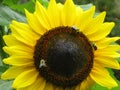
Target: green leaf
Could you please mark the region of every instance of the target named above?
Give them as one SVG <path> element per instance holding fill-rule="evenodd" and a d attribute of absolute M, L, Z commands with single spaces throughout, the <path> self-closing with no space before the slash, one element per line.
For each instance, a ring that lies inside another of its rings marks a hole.
<path fill-rule="evenodd" d="M 26 20 L 24 16 L 14 11 L 8 7 L 6 6 L 0 5 L 0 25 L 4 26 L 5 25 L 9 25 L 10 24 L 12 20 L 16 20 L 22 22 L 26 22 Z"/>
<path fill-rule="evenodd" d="M 3 39 L 3 35 L 4 35 L 8 34 L 8 30 L 9 31 L 7 26 L 0 26 L 0 66 L 2 66 L 3 65 L 2 60 L 2 59 L 7 57 L 8 55 L 4 52 L 2 48 L 3 48 L 4 45 L 5 47 L 5 43 Z"/>
<path fill-rule="evenodd" d="M 0 66 L 0 74 L 1 74 L 7 70 L 9 68 L 7 66 L 3 65 L 4 66 Z"/>
<path fill-rule="evenodd" d="M 0 90 L 14 90 L 10 87 L 12 86 L 12 81 L 4 81 L 0 79 Z"/>
<path fill-rule="evenodd" d="M 8 27 L 6 26 L 0 26 L 0 74 L 2 74 L 8 67 L 8 65 L 3 64 L 2 60 L 4 59 L 2 58 L 6 58 L 8 55 L 4 52 L 2 48 L 4 48 L 2 47 L 6 45 L 5 44 L 3 40 L 3 35 L 7 34 L 8 32 Z"/>
<path fill-rule="evenodd" d="M 4 4 L 8 6 L 14 10 L 24 14 L 24 9 L 26 9 L 31 12 L 35 11 L 34 10 L 35 4 L 33 1 L 33 0 L 26 1 L 24 0 L 4 0 L 3 3 Z"/>
<path fill-rule="evenodd" d="M 0 0 L 0 5 L 3 1 L 4 0 Z"/>
<path fill-rule="evenodd" d="M 10 5 L 17 4 L 17 2 L 20 0 L 3 0 L 2 3 L 2 4 L 6 4 Z"/>
<path fill-rule="evenodd" d="M 0 66 L 3 66 L 2 59 L 0 55 Z M 1 69 L 0 67 L 0 71 L 1 73 Z"/>

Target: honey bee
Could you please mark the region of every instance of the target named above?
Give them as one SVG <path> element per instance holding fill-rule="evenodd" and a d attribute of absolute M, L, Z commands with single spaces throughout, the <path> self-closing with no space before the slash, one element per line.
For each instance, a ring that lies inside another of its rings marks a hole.
<path fill-rule="evenodd" d="M 97 50 L 97 46 L 96 43 L 93 43 L 92 45 L 94 50 Z"/>
<path fill-rule="evenodd" d="M 40 62 L 39 68 L 44 67 L 46 67 L 46 64 L 44 59 L 41 59 Z"/>

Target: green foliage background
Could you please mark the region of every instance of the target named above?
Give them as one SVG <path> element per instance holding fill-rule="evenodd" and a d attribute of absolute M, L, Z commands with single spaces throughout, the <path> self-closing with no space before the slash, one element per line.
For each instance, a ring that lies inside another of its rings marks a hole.
<path fill-rule="evenodd" d="M 2 63 L 2 60 L 7 57 L 9 56 L 3 52 L 2 48 L 5 44 L 3 40 L 2 36 L 10 33 L 9 26 L 9 25 L 13 19 L 18 21 L 25 22 L 26 22 L 25 13 L 24 15 L 24 10 L 25 8 L 31 12 L 34 12 L 35 2 L 35 0 L 0 0 L 0 76 L 9 66 Z M 104 11 L 108 12 L 107 13 L 105 21 L 113 21 L 117 24 L 116 25 L 112 31 L 109 35 L 111 37 L 116 36 L 120 36 L 120 0 L 74 0 L 75 3 L 79 5 L 81 5 L 82 8 L 86 10 L 87 9 L 94 5 L 96 6 L 96 12 L 98 13 Z M 0 90 L 14 90 L 11 87 L 12 81 L 4 81 L 0 79 Z M 118 81 L 114 75 L 115 73 L 114 74 L 113 70 L 109 69 L 109 73 L 110 72 L 112 77 L 118 82 L 119 86 L 115 88 L 111 89 L 114 90 L 120 90 L 120 84 L 119 79 Z M 108 90 L 108 89 L 103 87 L 96 84 L 97 85 L 93 86 L 92 90 Z M 39 0 L 46 8 L 48 5 L 48 0 Z M 117 77 L 119 77 L 120 79 L 120 71 L 114 71 L 117 72 Z M 57 0 L 57 2 L 65 3 L 65 0 Z M 120 41 L 117 42 L 120 44 Z"/>

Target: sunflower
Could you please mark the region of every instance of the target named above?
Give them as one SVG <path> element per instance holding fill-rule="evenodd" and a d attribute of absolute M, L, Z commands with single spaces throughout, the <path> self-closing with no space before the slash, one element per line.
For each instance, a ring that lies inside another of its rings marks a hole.
<path fill-rule="evenodd" d="M 120 66 L 117 60 L 120 56 L 117 50 L 120 50 L 120 46 L 114 43 L 116 40 L 120 39 L 119 37 L 107 37 L 111 30 L 114 26 L 114 22 L 104 22 L 104 19 L 107 12 L 103 12 L 96 16 L 94 15 L 95 11 L 95 6 L 92 6 L 89 10 L 84 10 L 80 7 L 75 5 L 72 0 L 66 0 L 65 4 L 58 3 L 54 0 L 50 0 L 48 8 L 44 8 L 37 0 L 36 3 L 36 8 L 34 13 L 30 13 L 26 10 L 25 10 L 27 21 L 27 23 L 18 22 L 13 20 L 10 26 L 12 33 L 3 37 L 5 42 L 7 46 L 3 47 L 4 51 L 10 55 L 9 57 L 4 59 L 3 62 L 11 66 L 7 71 L 2 74 L 1 78 L 5 80 L 9 80 L 14 79 L 12 87 L 18 90 L 76 90 L 89 90 L 96 83 L 102 86 L 110 89 L 117 86 L 117 84 L 113 78 L 110 75 L 107 69 L 110 68 L 116 69 L 120 69 Z"/>

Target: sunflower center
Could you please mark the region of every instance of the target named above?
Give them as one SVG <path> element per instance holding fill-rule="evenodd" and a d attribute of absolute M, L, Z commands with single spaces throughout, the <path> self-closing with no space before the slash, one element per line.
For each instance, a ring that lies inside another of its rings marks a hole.
<path fill-rule="evenodd" d="M 50 30 L 43 35 L 38 41 L 35 48 L 34 56 L 36 68 L 39 70 L 41 76 L 47 80 L 47 81 L 59 86 L 65 87 L 72 86 L 76 85 L 82 82 L 89 74 L 93 65 L 93 59 L 94 55 L 93 54 L 93 50 L 91 45 L 85 35 L 74 28 L 65 26 L 67 27 L 57 27 Z"/>

